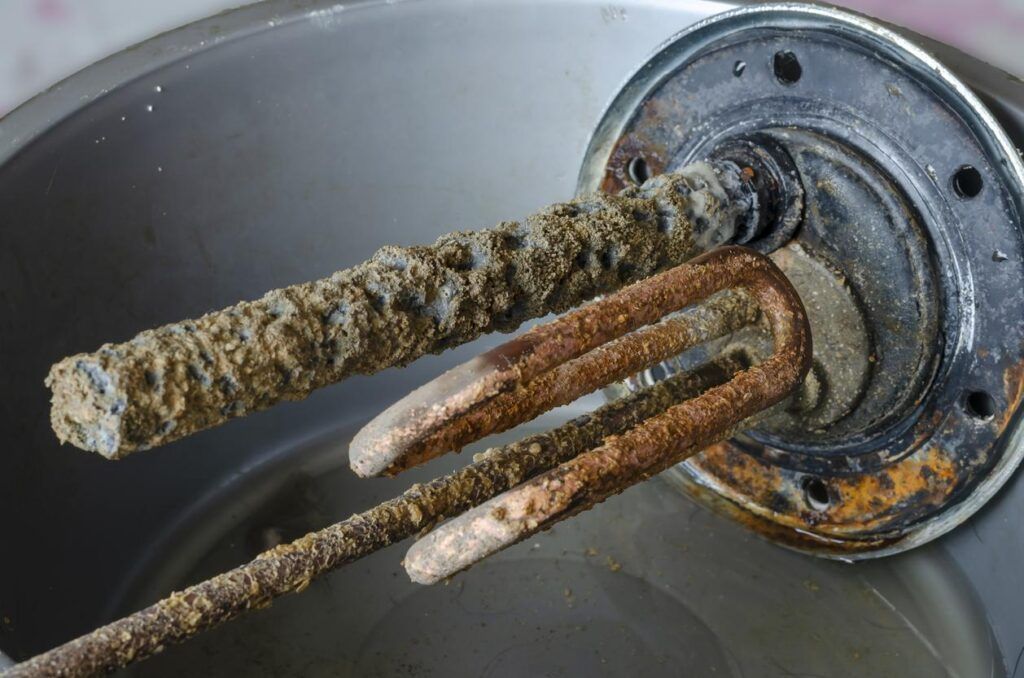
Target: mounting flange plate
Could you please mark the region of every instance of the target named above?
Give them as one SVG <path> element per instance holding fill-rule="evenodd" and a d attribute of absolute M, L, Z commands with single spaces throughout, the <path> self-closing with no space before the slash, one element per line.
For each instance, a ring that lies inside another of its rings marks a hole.
<path fill-rule="evenodd" d="M 797 163 L 806 193 L 805 215 L 793 241 L 836 272 L 863 312 L 872 345 L 870 373 L 856 408 L 817 431 L 775 426 L 717 446 L 668 472 L 689 494 L 785 545 L 819 555 L 853 559 L 902 551 L 935 538 L 969 517 L 1005 483 L 1024 455 L 1017 414 L 1024 391 L 1024 165 L 1005 133 L 969 88 L 944 66 L 904 36 L 860 16 L 828 7 L 794 4 L 743 7 L 699 23 L 670 40 L 627 81 L 604 114 L 586 153 L 579 181 L 579 192 L 620 190 L 631 181 L 630 163 L 641 157 L 654 174 L 703 158 L 734 139 L 766 134 L 787 149 Z"/>

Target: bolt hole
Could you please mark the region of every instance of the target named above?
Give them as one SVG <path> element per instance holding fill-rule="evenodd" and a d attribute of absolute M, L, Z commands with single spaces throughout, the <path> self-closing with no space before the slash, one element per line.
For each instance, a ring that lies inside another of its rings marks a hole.
<path fill-rule="evenodd" d="M 827 485 L 819 478 L 809 478 L 804 479 L 802 486 L 803 488 L 805 501 L 809 508 L 815 511 L 824 511 L 828 509 L 831 503 Z"/>
<path fill-rule="evenodd" d="M 741 77 L 745 70 L 747 65 L 745 61 L 741 60 L 737 60 L 734 64 L 732 72 L 735 77 Z"/>
<path fill-rule="evenodd" d="M 974 418 L 981 420 L 987 420 L 992 418 L 996 413 L 997 408 L 994 398 L 988 393 L 984 391 L 971 391 L 967 393 L 965 400 L 965 408 L 968 414 Z"/>
<path fill-rule="evenodd" d="M 981 191 L 983 187 L 983 180 L 979 171 L 971 165 L 964 165 L 958 169 L 952 178 L 952 185 L 955 192 L 961 198 L 968 199 L 976 197 Z"/>
<path fill-rule="evenodd" d="M 645 159 L 639 156 L 631 159 L 627 167 L 627 172 L 629 177 L 635 184 L 640 185 L 650 178 L 649 168 Z"/>
<path fill-rule="evenodd" d="M 773 69 L 776 77 L 782 84 L 791 85 L 799 81 L 802 75 L 802 67 L 796 55 L 792 52 L 787 50 L 776 52 L 773 59 Z"/>

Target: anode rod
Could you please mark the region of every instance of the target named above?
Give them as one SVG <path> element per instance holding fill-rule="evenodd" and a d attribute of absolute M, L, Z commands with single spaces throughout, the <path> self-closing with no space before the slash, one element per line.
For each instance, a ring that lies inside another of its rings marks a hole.
<path fill-rule="evenodd" d="M 144 331 L 131 340 L 65 358 L 53 366 L 45 382 L 52 391 L 51 424 L 60 440 L 113 459 L 160 445 L 283 401 L 303 399 L 316 389 L 356 374 L 368 374 L 450 348 L 492 331 L 511 331 L 528 319 L 564 310 L 683 262 L 701 252 L 731 240 L 739 223 L 757 210 L 757 192 L 734 162 L 697 163 L 612 195 L 594 195 L 550 206 L 520 222 L 504 222 L 488 231 L 449 233 L 430 246 L 383 247 L 367 262 L 316 281 L 271 291 L 259 300 L 245 302 L 198 318 Z"/>

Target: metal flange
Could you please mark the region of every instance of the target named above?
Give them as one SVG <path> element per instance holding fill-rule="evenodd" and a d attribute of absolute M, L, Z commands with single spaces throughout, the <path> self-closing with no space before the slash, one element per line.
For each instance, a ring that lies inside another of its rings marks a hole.
<path fill-rule="evenodd" d="M 749 138 L 779 144 L 792 159 L 805 192 L 803 216 L 776 262 L 809 282 L 802 291 L 815 335 L 816 368 L 830 413 L 817 408 L 781 415 L 748 435 L 715 447 L 669 472 L 689 494 L 787 546 L 824 556 L 854 559 L 902 551 L 942 535 L 976 511 L 1004 484 L 1024 456 L 1016 416 L 1024 391 L 1024 262 L 1022 235 L 1024 167 L 1015 148 L 983 104 L 953 73 L 904 36 L 860 16 L 819 5 L 779 4 L 739 8 L 698 24 L 673 38 L 630 78 L 605 113 L 592 138 L 580 174 L 579 191 L 618 190 L 636 179 L 638 166 L 651 175 L 742 146 Z M 750 234 L 753 246 L 779 234 Z M 762 250 L 782 244 L 762 242 Z"/>

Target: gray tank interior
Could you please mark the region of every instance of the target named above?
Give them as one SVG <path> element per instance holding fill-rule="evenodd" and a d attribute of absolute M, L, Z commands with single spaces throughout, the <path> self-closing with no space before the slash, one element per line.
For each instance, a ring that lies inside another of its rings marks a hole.
<path fill-rule="evenodd" d="M 116 463 L 57 444 L 48 426 L 48 394 L 41 381 L 54 360 L 159 325 L 359 263 L 384 243 L 426 243 L 452 228 L 485 227 L 571 195 L 586 142 L 604 106 L 629 73 L 671 34 L 728 5 L 711 3 L 533 1 L 483 3 L 435 2 L 269 2 L 220 15 L 156 38 L 83 71 L 0 120 L 0 428 L 4 440 L 0 464 L 0 651 L 22 660 L 204 576 L 253 556 L 262 539 L 290 538 L 336 520 L 463 460 L 445 460 L 397 480 L 358 480 L 345 469 L 346 440 L 355 428 L 416 385 L 497 341 L 493 338 L 396 370 L 326 388 L 303 403 L 290 403 Z M 331 576 L 305 593 L 143 664 L 140 675 L 178 675 L 188 666 L 206 674 L 415 675 L 619 675 L 627 669 L 672 675 L 688 666 L 700 675 L 847 675 L 1012 675 L 1024 638 L 1024 539 L 1018 518 L 1024 511 L 1024 486 L 1017 477 L 973 520 L 937 543 L 887 560 L 848 566 L 785 552 L 690 504 L 667 483 L 655 479 L 441 587 L 423 589 L 406 582 L 399 563 L 405 546 L 396 546 Z M 950 50 L 942 56 L 977 88 L 1017 139 L 1024 107 L 1020 84 Z"/>

